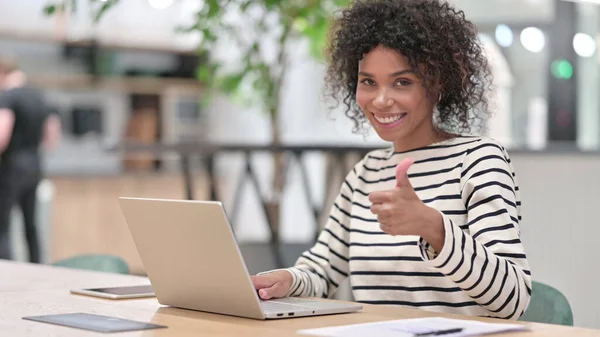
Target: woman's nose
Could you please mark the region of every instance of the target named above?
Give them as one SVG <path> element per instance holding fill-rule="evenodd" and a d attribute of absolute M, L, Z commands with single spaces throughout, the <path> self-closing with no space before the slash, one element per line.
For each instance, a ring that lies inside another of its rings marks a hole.
<path fill-rule="evenodd" d="M 377 92 L 377 96 L 375 98 L 373 102 L 373 104 L 376 108 L 381 109 L 387 108 L 393 105 L 393 100 L 388 94 L 386 89 L 384 88 L 383 88 Z"/>

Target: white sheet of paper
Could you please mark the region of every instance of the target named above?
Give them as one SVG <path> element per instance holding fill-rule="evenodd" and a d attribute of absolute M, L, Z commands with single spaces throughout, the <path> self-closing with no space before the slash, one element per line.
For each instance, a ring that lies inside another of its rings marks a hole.
<path fill-rule="evenodd" d="M 457 328 L 462 328 L 462 332 L 440 335 L 444 337 L 458 337 L 477 336 L 495 333 L 522 331 L 530 330 L 525 326 L 520 324 L 498 323 L 492 323 L 464 320 L 452 319 L 437 317 L 425 318 L 397 320 L 369 323 L 365 323 L 321 328 L 300 330 L 297 333 L 308 335 L 327 337 L 362 337 L 366 336 L 391 337 L 412 337 L 416 334 L 420 333 Z"/>

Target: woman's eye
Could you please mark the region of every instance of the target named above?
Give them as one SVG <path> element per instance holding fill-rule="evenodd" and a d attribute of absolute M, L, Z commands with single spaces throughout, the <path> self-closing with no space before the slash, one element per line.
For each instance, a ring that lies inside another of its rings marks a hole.
<path fill-rule="evenodd" d="M 401 80 L 397 80 L 396 83 L 397 86 L 405 86 L 410 84 L 410 81 L 403 79 L 399 79 Z"/>
<path fill-rule="evenodd" d="M 361 82 L 365 85 L 369 86 L 374 85 L 374 81 L 373 81 L 370 79 L 363 79 Z"/>

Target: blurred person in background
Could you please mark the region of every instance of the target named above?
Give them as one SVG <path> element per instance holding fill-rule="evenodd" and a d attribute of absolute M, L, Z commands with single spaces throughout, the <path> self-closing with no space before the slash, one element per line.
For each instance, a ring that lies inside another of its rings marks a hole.
<path fill-rule="evenodd" d="M 50 111 L 40 90 L 28 85 L 26 75 L 19 67 L 16 61 L 10 58 L 0 56 L 0 259 L 12 259 L 10 236 L 11 210 L 17 204 L 22 211 L 30 261 L 36 263 L 41 261 L 36 222 L 36 192 L 43 175 L 42 173 L 40 147 L 49 149 L 55 147 L 59 140 L 61 131 L 61 123 L 59 117 Z"/>
<path fill-rule="evenodd" d="M 473 129 L 488 118 L 487 97 L 491 80 L 489 65 L 474 24 L 467 20 L 462 12 L 443 0 L 355 0 L 350 7 L 342 11 L 335 21 L 330 36 L 326 82 L 326 91 L 344 105 L 345 113 L 354 123 L 356 131 L 361 131 L 364 124 L 372 126 L 380 138 L 393 144 L 391 148 L 371 151 L 347 175 L 316 244 L 301 255 L 293 267 L 252 276 L 254 285 L 262 299 L 292 296 L 331 297 L 342 282 L 349 277 L 354 299 L 362 303 L 411 307 L 425 310 L 474 316 L 488 316 L 516 320 L 527 309 L 531 296 L 532 279 L 527 257 L 520 238 L 521 212 L 520 192 L 508 152 L 496 140 L 471 134 Z"/>

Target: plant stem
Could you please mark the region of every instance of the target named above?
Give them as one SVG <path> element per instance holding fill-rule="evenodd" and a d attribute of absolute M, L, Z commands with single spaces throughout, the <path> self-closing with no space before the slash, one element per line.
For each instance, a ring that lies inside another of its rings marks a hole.
<path fill-rule="evenodd" d="M 279 40 L 280 49 L 277 58 L 277 66 L 279 66 L 279 73 L 271 75 L 273 81 L 271 91 L 272 98 L 270 101 L 269 112 L 271 124 L 272 138 L 272 145 L 279 145 L 281 142 L 281 132 L 279 122 L 280 103 L 282 91 L 281 88 L 284 82 L 287 68 L 287 61 L 286 46 L 290 32 L 290 26 L 286 24 Z M 272 188 L 272 194 L 269 203 L 269 219 L 272 226 L 273 233 L 279 234 L 280 206 L 281 196 L 283 192 L 285 180 L 285 171 L 283 153 L 274 152 L 274 174 Z M 270 238 L 274 240 L 277 238 Z"/>
<path fill-rule="evenodd" d="M 281 141 L 281 132 L 279 122 L 279 110 L 282 91 L 281 89 L 284 82 L 287 68 L 287 61 L 286 46 L 290 31 L 290 25 L 285 25 L 279 42 L 280 48 L 277 59 L 277 64 L 279 67 L 279 73 L 274 77 L 273 98 L 273 104 L 270 109 L 272 136 L 272 143 L 275 145 L 279 145 Z M 275 175 L 273 185 L 274 196 L 276 200 L 279 200 L 283 190 L 284 184 L 283 159 L 282 153 L 275 153 Z"/>

